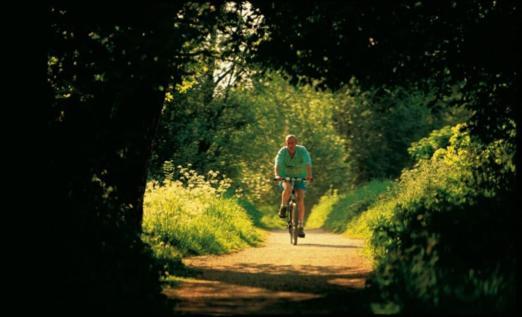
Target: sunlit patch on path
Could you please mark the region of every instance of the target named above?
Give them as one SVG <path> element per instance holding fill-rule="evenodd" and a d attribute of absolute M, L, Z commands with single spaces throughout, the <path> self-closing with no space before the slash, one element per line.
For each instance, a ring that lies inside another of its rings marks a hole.
<path fill-rule="evenodd" d="M 362 241 L 347 238 L 341 235 L 328 233 L 321 230 L 308 230 L 306 239 L 301 239 L 297 246 L 290 245 L 287 232 L 275 231 L 268 237 L 265 246 L 246 250 L 231 254 L 219 256 L 201 256 L 184 259 L 185 264 L 200 271 L 200 275 L 194 278 L 182 280 L 177 287 L 168 287 L 163 291 L 168 297 L 176 300 L 176 313 L 182 314 L 229 315 L 256 314 L 300 314 L 305 313 L 324 314 L 349 312 L 366 313 L 368 308 L 362 294 L 367 276 L 371 269 L 371 262 L 362 255 Z"/>

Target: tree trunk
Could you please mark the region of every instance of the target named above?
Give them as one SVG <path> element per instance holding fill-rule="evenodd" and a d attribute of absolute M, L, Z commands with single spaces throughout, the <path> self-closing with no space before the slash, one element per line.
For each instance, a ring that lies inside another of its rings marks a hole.
<path fill-rule="evenodd" d="M 164 89 L 169 79 L 170 59 L 162 55 L 166 41 L 164 30 L 153 24 L 145 25 L 124 20 L 121 12 L 119 22 L 109 23 L 110 19 L 99 21 L 93 20 L 77 21 L 82 16 L 77 12 L 65 10 L 73 16 L 54 14 L 52 22 L 59 26 L 52 28 L 49 54 L 60 61 L 59 67 L 49 74 L 47 121 L 49 140 L 46 156 L 49 192 L 47 202 L 50 242 L 46 247 L 47 276 L 54 287 L 47 304 L 55 311 L 74 312 L 81 308 L 83 313 L 156 314 L 164 308 L 160 282 L 160 268 L 154 263 L 148 246 L 141 241 L 143 201 L 152 142 L 164 100 Z M 129 32 L 111 33 L 123 22 L 129 22 Z M 97 43 L 94 34 L 109 40 L 108 45 Z"/>

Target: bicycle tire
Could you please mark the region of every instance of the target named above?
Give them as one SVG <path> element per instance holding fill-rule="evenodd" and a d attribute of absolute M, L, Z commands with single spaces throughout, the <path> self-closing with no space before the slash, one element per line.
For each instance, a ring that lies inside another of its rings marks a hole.
<path fill-rule="evenodd" d="M 293 245 L 297 245 L 298 239 L 298 223 L 297 225 L 298 218 L 297 207 L 295 203 L 293 203 L 293 207 L 291 211 L 292 215 L 292 227 L 291 242 Z"/>
<path fill-rule="evenodd" d="M 293 205 L 290 201 L 289 207 L 287 211 L 288 223 L 288 229 L 290 240 L 291 245 L 293 241 L 293 226 L 292 213 Z"/>

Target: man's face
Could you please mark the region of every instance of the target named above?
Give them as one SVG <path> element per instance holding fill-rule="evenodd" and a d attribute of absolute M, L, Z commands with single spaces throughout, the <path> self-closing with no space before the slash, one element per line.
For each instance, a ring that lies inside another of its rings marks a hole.
<path fill-rule="evenodd" d="M 287 146 L 289 150 L 293 152 L 295 149 L 297 142 L 298 141 L 294 138 L 289 138 L 286 143 Z"/>

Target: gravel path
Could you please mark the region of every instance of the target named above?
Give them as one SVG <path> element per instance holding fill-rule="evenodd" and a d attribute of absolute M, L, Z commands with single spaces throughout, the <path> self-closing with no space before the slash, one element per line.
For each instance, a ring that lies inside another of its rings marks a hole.
<path fill-rule="evenodd" d="M 307 235 L 305 239 L 300 239 L 297 246 L 290 245 L 288 231 L 271 231 L 264 246 L 245 250 L 231 254 L 218 256 L 200 256 L 183 259 L 186 265 L 201 272 L 196 278 L 183 280 L 179 286 L 166 288 L 163 292 L 176 301 L 176 313 L 183 315 L 282 315 L 309 314 L 343 314 L 347 313 L 370 314 L 364 290 L 365 279 L 371 270 L 371 262 L 362 256 L 362 242 L 318 229 L 306 231 Z"/>

